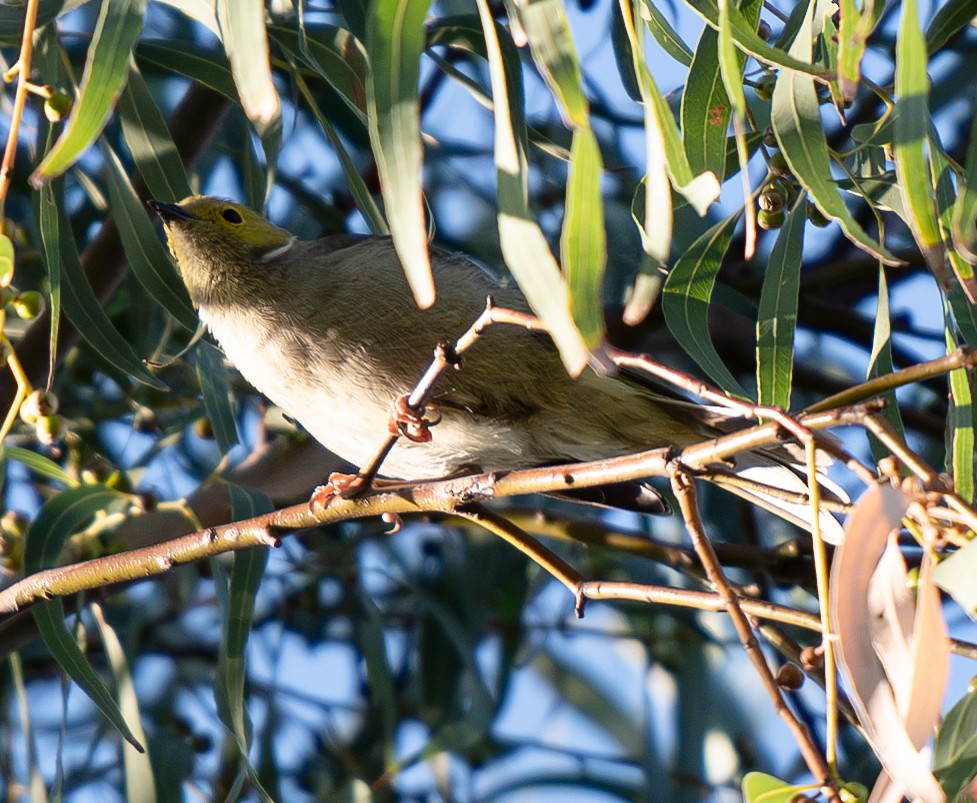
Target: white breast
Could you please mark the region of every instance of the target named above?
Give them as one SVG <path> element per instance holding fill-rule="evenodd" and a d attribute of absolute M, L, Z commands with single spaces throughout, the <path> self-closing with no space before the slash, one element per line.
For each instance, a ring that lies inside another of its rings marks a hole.
<path fill-rule="evenodd" d="M 248 382 L 297 421 L 327 449 L 358 467 L 367 464 L 387 434 L 389 403 L 412 388 L 376 388 L 376 375 L 354 359 L 344 359 L 327 343 L 317 343 L 310 364 L 296 365 L 284 357 L 285 339 L 268 321 L 240 311 L 201 306 L 198 314 L 222 346 L 224 352 Z M 444 409 L 441 422 L 432 429 L 432 442 L 418 445 L 401 438 L 380 469 L 383 476 L 410 479 L 438 478 L 454 474 L 465 466 L 478 465 L 490 471 L 532 462 L 528 435 L 517 428 L 483 420 L 474 423 L 467 415 Z"/>

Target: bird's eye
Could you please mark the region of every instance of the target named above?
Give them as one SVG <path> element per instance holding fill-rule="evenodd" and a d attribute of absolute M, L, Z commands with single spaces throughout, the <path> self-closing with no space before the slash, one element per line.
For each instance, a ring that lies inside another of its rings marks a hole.
<path fill-rule="evenodd" d="M 233 224 L 238 224 L 242 223 L 242 218 L 238 211 L 232 208 L 226 208 L 221 213 L 223 218 L 227 221 Z"/>

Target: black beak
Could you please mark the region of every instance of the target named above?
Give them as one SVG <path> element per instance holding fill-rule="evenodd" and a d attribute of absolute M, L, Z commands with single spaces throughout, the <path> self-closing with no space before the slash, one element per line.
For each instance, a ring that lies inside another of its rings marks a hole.
<path fill-rule="evenodd" d="M 161 217 L 164 222 L 168 222 L 187 221 L 196 219 L 192 215 L 188 214 L 179 204 L 161 202 L 154 199 L 147 201 L 147 205 Z"/>

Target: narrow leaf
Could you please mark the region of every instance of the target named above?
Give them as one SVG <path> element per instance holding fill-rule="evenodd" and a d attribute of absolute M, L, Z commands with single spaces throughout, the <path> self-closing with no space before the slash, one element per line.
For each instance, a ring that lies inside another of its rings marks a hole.
<path fill-rule="evenodd" d="M 257 125 L 262 132 L 276 124 L 280 116 L 281 102 L 272 80 L 267 32 L 265 28 L 265 3 L 260 0 L 217 0 L 216 11 L 225 51 L 230 62 L 231 70 L 241 103 L 248 118 Z"/>
<path fill-rule="evenodd" d="M 57 348 L 62 306 L 62 285 L 59 243 L 59 214 L 53 185 L 49 184 L 37 194 L 38 215 L 42 247 L 42 257 L 50 286 L 49 376 L 49 383 L 53 380 L 54 372 L 57 361 Z"/>
<path fill-rule="evenodd" d="M 63 284 L 63 299 L 64 311 L 85 341 L 99 356 L 111 365 L 147 385 L 165 391 L 167 386 L 150 373 L 128 343 L 115 328 L 103 310 L 86 277 L 68 222 L 61 217 L 59 221 L 60 233 L 57 254 L 49 254 L 49 260 L 59 259 Z"/>
<path fill-rule="evenodd" d="M 420 59 L 425 43 L 424 22 L 431 0 L 376 0 L 371 5 L 367 23 L 366 46 L 370 61 L 367 86 L 369 129 L 394 246 L 403 265 L 418 306 L 426 309 L 435 301 L 435 289 L 431 273 L 422 193 L 420 127 L 418 88 Z"/>
<path fill-rule="evenodd" d="M 916 0 L 906 0 L 902 3 L 896 49 L 895 93 L 897 97 L 894 128 L 894 159 L 899 185 L 909 217 L 908 223 L 918 246 L 931 270 L 942 285 L 945 269 L 941 239 L 933 197 L 931 176 L 925 153 L 925 142 L 931 122 L 928 105 L 929 83 L 925 45 L 920 28 Z"/>
<path fill-rule="evenodd" d="M 45 504 L 25 536 L 24 566 L 27 575 L 53 566 L 65 541 L 88 524 L 96 513 L 125 499 L 123 495 L 100 486 L 84 486 L 63 491 Z M 61 598 L 36 604 L 31 611 L 46 647 L 67 675 L 79 686 L 123 737 L 138 750 L 144 750 L 128 726 L 114 698 L 91 666 L 64 624 L 65 612 Z"/>
<path fill-rule="evenodd" d="M 13 460 L 22 464 L 35 474 L 50 480 L 62 483 L 69 487 L 76 487 L 79 483 L 68 474 L 56 463 L 49 458 L 27 449 L 8 445 L 3 445 L 0 449 L 0 460 Z"/>
<path fill-rule="evenodd" d="M 63 133 L 30 178 L 31 184 L 36 187 L 66 171 L 99 136 L 126 81 L 130 55 L 142 29 L 142 22 L 147 0 L 103 0 L 89 48 L 81 82 L 80 94 L 71 111 Z"/>
<path fill-rule="evenodd" d="M 803 236 L 806 220 L 806 195 L 801 192 L 780 231 L 769 258 L 760 298 L 757 328 L 757 378 L 760 403 L 790 409 L 795 330 L 797 320 Z"/>
<path fill-rule="evenodd" d="M 116 697 L 121 711 L 138 741 L 144 744 L 148 741 L 142 725 L 140 709 L 131 673 L 125 653 L 116 631 L 106 620 L 100 605 L 92 603 L 91 609 L 113 677 Z M 123 760 L 125 775 L 126 799 L 128 803 L 156 803 L 156 785 L 149 755 L 144 751 L 135 749 L 126 743 L 123 747 Z"/>
<path fill-rule="evenodd" d="M 568 128 L 589 127 L 588 111 L 589 106 L 581 87 L 581 72 L 563 3 L 559 0 L 515 0 L 514 4 L 518 11 L 519 21 L 527 35 L 534 62 L 557 102 Z"/>
<path fill-rule="evenodd" d="M 179 277 L 146 212 L 146 208 L 136 194 L 116 154 L 103 139 L 102 148 L 106 162 L 105 179 L 110 201 L 110 210 L 117 227 L 129 265 L 137 279 L 150 295 L 168 311 L 178 323 L 191 332 L 196 330 L 198 321 L 183 282 Z"/>
<path fill-rule="evenodd" d="M 211 425 L 220 453 L 225 456 L 239 441 L 235 422 L 232 391 L 222 356 L 215 348 L 205 341 L 200 341 L 194 352 L 194 360 L 197 377 L 201 388 L 204 407 Z"/>
<path fill-rule="evenodd" d="M 477 0 L 484 36 L 493 91 L 495 128 L 495 161 L 498 185 L 500 242 L 504 258 L 533 309 L 544 322 L 558 347 L 565 366 L 572 375 L 578 375 L 587 364 L 588 351 L 570 311 L 569 293 L 558 266 L 541 231 L 532 216 L 528 203 L 526 158 L 521 139 L 515 135 L 519 130 L 512 115 L 518 112 L 518 107 L 510 106 L 509 81 L 519 81 L 519 72 L 507 74 L 504 51 L 499 42 L 498 29 L 485 0 Z"/>
<path fill-rule="evenodd" d="M 820 70 L 807 59 L 800 58 L 794 53 L 786 54 L 781 50 L 770 45 L 757 35 L 754 28 L 739 9 L 730 3 L 727 10 L 731 38 L 739 50 L 766 64 L 782 68 L 787 71 L 822 78 Z M 720 8 L 718 0 L 686 0 L 686 4 L 716 30 L 720 28 Z"/>
<path fill-rule="evenodd" d="M 950 0 L 939 8 L 929 25 L 926 32 L 926 49 L 928 55 L 932 55 L 946 44 L 948 40 L 958 32 L 972 23 L 977 15 L 977 0 Z"/>
<path fill-rule="evenodd" d="M 709 335 L 709 306 L 718 271 L 731 242 L 734 229 L 741 213 L 737 212 L 712 227 L 695 241 L 677 261 L 669 273 L 663 289 L 662 308 L 669 329 L 683 348 L 713 381 L 728 391 L 745 396 L 745 391 L 721 360 Z"/>
<path fill-rule="evenodd" d="M 645 21 L 649 31 L 661 47 L 673 58 L 684 66 L 689 67 L 693 60 L 693 55 L 688 46 L 681 38 L 652 0 L 642 0 L 641 15 Z"/>
<path fill-rule="evenodd" d="M 588 347 L 593 349 L 599 346 L 604 330 L 602 282 L 607 256 L 606 235 L 600 186 L 602 162 L 596 137 L 590 128 L 579 128 L 574 134 L 567 187 L 566 212 L 561 241 L 561 254 L 574 320 Z"/>
<path fill-rule="evenodd" d="M 817 94 L 812 80 L 807 76 L 794 72 L 782 72 L 778 77 L 772 97 L 771 123 L 783 153 L 793 173 L 807 189 L 818 208 L 827 216 L 837 221 L 848 238 L 857 246 L 889 265 L 900 265 L 900 261 L 869 236 L 850 213 L 841 198 L 836 185 L 831 178 L 830 157 L 820 116 Z M 795 57 L 811 58 L 812 22 L 809 10 L 790 50 Z"/>
<path fill-rule="evenodd" d="M 719 70 L 718 49 L 718 33 L 707 26 L 701 34 L 689 71 L 681 106 L 682 134 L 691 169 L 696 173 L 711 170 L 721 183 L 726 173 L 726 159 L 727 137 L 731 109 L 729 99 Z"/>
<path fill-rule="evenodd" d="M 169 132 L 166 122 L 138 68 L 133 65 L 128 81 L 120 99 L 119 112 L 123 135 L 130 153 L 152 196 L 157 199 L 169 202 L 176 202 L 192 194 L 189 178 Z"/>

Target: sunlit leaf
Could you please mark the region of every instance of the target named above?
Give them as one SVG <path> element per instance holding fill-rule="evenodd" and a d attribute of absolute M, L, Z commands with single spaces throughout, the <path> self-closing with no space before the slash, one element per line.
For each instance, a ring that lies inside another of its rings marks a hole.
<path fill-rule="evenodd" d="M 596 348 L 603 335 L 602 280 L 607 257 L 606 237 L 600 185 L 602 166 L 600 152 L 596 137 L 588 126 L 577 130 L 574 134 L 567 188 L 566 213 L 561 241 L 561 259 L 569 291 L 574 320 L 589 348 Z"/>
<path fill-rule="evenodd" d="M 275 125 L 280 115 L 281 103 L 272 80 L 267 33 L 265 26 L 265 3 L 260 0 L 217 0 L 216 11 L 223 44 L 231 66 L 231 70 L 243 108 L 249 119 L 263 129 Z"/>
<path fill-rule="evenodd" d="M 897 98 L 895 111 L 894 146 L 895 166 L 900 188 L 909 217 L 908 222 L 914 238 L 930 268 L 942 284 L 945 270 L 941 239 L 933 196 L 933 185 L 925 150 L 930 121 L 928 104 L 929 82 L 925 45 L 920 28 L 916 0 L 904 0 L 901 6 L 899 30 L 896 45 L 895 91 Z"/>
<path fill-rule="evenodd" d="M 641 0 L 641 6 L 640 13 L 652 35 L 665 52 L 681 64 L 687 67 L 693 62 L 693 55 L 688 46 L 681 38 L 652 0 Z"/>
<path fill-rule="evenodd" d="M 88 52 L 80 87 L 80 94 L 72 108 L 61 136 L 31 176 L 31 183 L 36 187 L 66 171 L 99 136 L 126 81 L 130 55 L 142 29 L 142 22 L 147 0 L 103 0 Z"/>
<path fill-rule="evenodd" d="M 435 300 L 435 290 L 430 266 L 421 182 L 422 157 L 418 89 L 420 55 L 425 45 L 424 22 L 431 0 L 376 0 L 371 5 L 367 23 L 366 46 L 370 59 L 367 87 L 369 128 L 389 225 L 394 245 L 405 271 L 418 305 L 427 309 Z"/>
<path fill-rule="evenodd" d="M 495 126 L 495 161 L 498 186 L 500 242 L 504 258 L 533 309 L 547 325 L 568 371 L 575 376 L 587 365 L 588 351 L 570 311 L 569 292 L 551 251 L 528 206 L 526 157 L 523 144 L 518 138 L 510 111 L 508 82 L 520 80 L 518 74 L 508 75 L 496 25 L 484 0 L 477 0 L 483 28 L 493 91 Z"/>
<path fill-rule="evenodd" d="M 782 72 L 777 79 L 772 98 L 771 122 L 784 156 L 795 176 L 801 181 L 822 213 L 839 223 L 848 238 L 857 246 L 889 265 L 901 264 L 896 258 L 867 234 L 845 206 L 831 177 L 830 159 L 824 131 L 821 122 L 817 94 L 812 80 L 807 76 L 794 72 Z M 809 13 L 791 48 L 791 53 L 798 57 L 811 58 L 811 18 Z"/>

